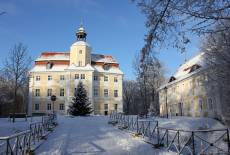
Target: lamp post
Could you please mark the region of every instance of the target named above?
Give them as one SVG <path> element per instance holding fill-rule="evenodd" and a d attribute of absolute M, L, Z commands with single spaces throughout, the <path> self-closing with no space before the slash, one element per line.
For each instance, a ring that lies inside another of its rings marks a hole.
<path fill-rule="evenodd" d="M 52 94 L 51 99 L 53 106 L 53 115 L 54 113 L 54 102 L 56 101 L 56 97 L 57 96 L 53 95 Z"/>
<path fill-rule="evenodd" d="M 167 98 L 167 89 L 166 85 L 164 89 L 165 91 L 165 98 L 166 112 L 166 116 L 168 119 L 168 111 Z"/>

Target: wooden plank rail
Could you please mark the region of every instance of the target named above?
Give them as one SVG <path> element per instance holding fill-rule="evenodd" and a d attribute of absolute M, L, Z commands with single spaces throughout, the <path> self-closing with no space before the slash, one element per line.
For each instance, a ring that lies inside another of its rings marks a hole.
<path fill-rule="evenodd" d="M 166 149 L 175 152 L 179 154 L 200 155 L 209 154 L 230 154 L 230 149 L 229 130 L 226 128 L 217 129 L 199 130 L 188 130 L 160 127 L 158 121 L 153 120 L 149 119 L 141 119 L 137 116 L 128 115 L 124 115 L 123 113 L 112 112 L 109 118 L 109 121 L 117 122 L 114 124 L 118 124 L 119 129 L 125 129 L 134 132 L 137 137 L 141 135 L 144 139 L 148 138 L 148 143 L 152 143 L 156 148 L 162 147 L 166 147 Z"/>

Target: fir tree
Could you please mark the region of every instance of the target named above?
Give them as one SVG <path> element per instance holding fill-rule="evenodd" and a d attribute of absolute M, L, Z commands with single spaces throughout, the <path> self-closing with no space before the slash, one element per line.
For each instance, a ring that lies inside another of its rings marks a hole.
<path fill-rule="evenodd" d="M 87 96 L 87 93 L 84 87 L 82 82 L 79 82 L 78 86 L 77 87 L 74 95 L 76 96 L 74 97 L 73 98 L 71 104 L 69 107 L 69 113 L 74 116 L 84 116 L 88 115 L 93 111 L 91 105 Z"/>

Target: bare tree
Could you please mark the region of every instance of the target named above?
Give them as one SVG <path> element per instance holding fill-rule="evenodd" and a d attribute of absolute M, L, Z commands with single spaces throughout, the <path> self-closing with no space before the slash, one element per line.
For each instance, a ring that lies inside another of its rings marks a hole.
<path fill-rule="evenodd" d="M 28 69 L 31 63 L 31 60 L 29 56 L 28 57 L 27 47 L 25 47 L 22 43 L 18 43 L 17 45 L 16 43 L 10 51 L 9 55 L 6 59 L 3 70 L 4 70 L 4 77 L 7 81 L 13 91 L 14 96 L 13 94 L 14 105 L 12 109 L 13 111 L 11 112 L 15 113 L 16 109 L 20 108 L 19 107 L 19 105 L 17 101 L 17 96 L 19 92 L 20 88 L 22 90 L 27 85 L 28 81 Z M 13 121 L 14 123 L 14 118 Z"/>
<path fill-rule="evenodd" d="M 163 68 L 161 64 L 157 58 L 153 56 L 148 56 L 141 64 L 140 59 L 141 59 L 139 55 L 135 57 L 134 63 L 134 67 L 138 85 L 139 89 L 138 88 L 141 101 L 143 107 L 142 112 L 144 114 L 148 114 L 146 113 L 150 110 L 156 114 L 160 113 L 159 112 L 159 108 L 158 95 L 157 91 L 158 87 L 162 84 L 164 78 L 163 75 Z"/>
<path fill-rule="evenodd" d="M 178 48 L 183 52 L 190 41 L 189 37 L 192 34 L 200 35 L 204 35 L 208 33 L 215 33 L 229 29 L 229 25 L 225 25 L 224 20 L 230 20 L 230 0 L 133 0 L 141 10 L 147 17 L 146 26 L 149 30 L 145 38 L 145 44 L 141 51 L 141 62 L 143 62 L 148 55 L 152 52 L 152 48 L 161 45 L 169 45 Z M 218 29 L 215 28 L 216 25 L 219 25 Z"/>
<path fill-rule="evenodd" d="M 130 80 L 124 80 L 123 83 L 123 101 L 124 105 L 123 103 L 124 112 L 127 114 L 134 114 L 135 112 L 136 111 L 132 109 L 136 109 L 134 108 L 137 107 L 137 105 L 135 101 L 135 99 L 137 96 L 137 94 L 135 93 L 138 88 L 137 87 L 136 81 Z"/>
<path fill-rule="evenodd" d="M 209 80 L 215 83 L 220 89 L 219 93 L 221 94 L 221 109 L 222 118 L 226 123 L 230 124 L 230 117 L 229 113 L 230 109 L 230 100 L 229 96 L 230 92 L 230 50 L 229 52 L 230 46 L 230 31 L 228 28 L 227 30 L 218 32 L 214 34 L 210 34 L 207 38 L 202 48 L 202 51 L 204 51 L 206 60 L 211 69 L 209 70 L 209 74 L 208 76 Z M 224 21 L 225 25 L 230 26 L 230 21 Z M 219 27 L 216 28 L 219 29 Z"/>

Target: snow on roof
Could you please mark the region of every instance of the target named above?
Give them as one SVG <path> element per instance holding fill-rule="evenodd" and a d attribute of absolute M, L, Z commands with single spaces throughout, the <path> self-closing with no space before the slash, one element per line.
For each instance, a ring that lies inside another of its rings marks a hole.
<path fill-rule="evenodd" d="M 70 60 L 70 56 L 69 52 L 44 52 L 34 61 L 41 61 L 58 60 L 63 60 L 68 61 Z M 112 63 L 117 63 L 115 64 L 119 63 L 110 55 L 95 54 L 91 54 L 91 61 L 95 62 Z"/>
<path fill-rule="evenodd" d="M 90 71 L 94 71 L 95 69 L 89 64 L 88 64 L 85 66 L 78 66 L 74 64 L 72 64 L 67 68 L 65 69 L 68 70 L 79 70 Z"/>
<path fill-rule="evenodd" d="M 80 46 L 78 45 L 82 46 L 86 46 L 90 47 L 90 46 L 87 42 L 83 41 L 76 41 L 76 42 L 71 45 L 74 46 Z"/>
<path fill-rule="evenodd" d="M 91 54 L 91 61 L 97 62 L 112 63 L 117 63 L 117 62 L 111 55 L 107 55 L 95 54 Z"/>
<path fill-rule="evenodd" d="M 173 78 L 174 76 L 175 80 L 173 80 L 165 84 L 164 84 L 157 89 L 160 90 L 166 87 L 167 86 L 172 85 L 177 82 L 192 76 L 193 75 L 199 72 L 205 68 L 207 67 L 207 63 L 205 63 L 204 58 L 205 60 L 204 56 L 204 52 L 200 52 L 200 53 L 180 66 L 177 70 L 176 73 L 172 76 Z M 196 67 L 197 65 L 198 69 L 194 70 L 192 70 L 194 66 Z"/>
<path fill-rule="evenodd" d="M 119 74 L 123 74 L 123 73 L 119 68 L 115 67 L 111 67 L 107 70 L 105 70 L 102 66 L 94 65 L 96 66 L 92 66 L 94 67 L 95 71 L 103 73 L 108 73 Z"/>
<path fill-rule="evenodd" d="M 36 65 L 29 71 L 32 72 L 52 72 L 53 70 L 53 72 L 66 71 L 64 70 L 68 68 L 68 65 L 54 65 L 51 69 L 47 69 L 46 65 Z"/>
<path fill-rule="evenodd" d="M 190 73 L 190 70 L 192 66 L 197 65 L 201 67 L 204 67 L 205 63 L 204 62 L 204 56 L 203 58 L 204 53 L 202 52 L 200 53 L 194 57 L 183 64 L 181 65 L 173 76 L 174 77 L 177 79 L 182 77 Z"/>
<path fill-rule="evenodd" d="M 65 52 L 44 52 L 34 61 L 44 61 L 48 60 L 46 61 L 51 60 L 65 60 L 69 61 L 69 53 Z"/>

